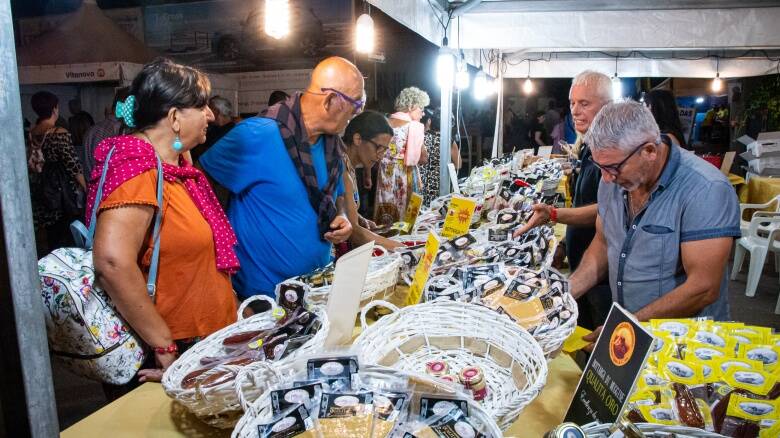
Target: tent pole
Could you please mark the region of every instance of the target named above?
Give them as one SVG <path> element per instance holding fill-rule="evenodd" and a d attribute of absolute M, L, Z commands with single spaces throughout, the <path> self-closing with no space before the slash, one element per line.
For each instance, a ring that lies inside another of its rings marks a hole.
<path fill-rule="evenodd" d="M 19 437 L 53 437 L 59 434 L 50 363 L 36 263 L 36 254 L 25 150 L 11 7 L 9 0 L 0 0 L 0 57 L 3 61 L 0 66 L 0 81 L 3 85 L 0 95 L 0 125 L 6 129 L 0 130 L 0 153 L 4 158 L 3 172 L 0 172 L 0 233 L 0 328 L 2 335 L 0 339 L 0 400 L 3 417 L 0 435 Z"/>
<path fill-rule="evenodd" d="M 439 194 L 442 196 L 449 194 L 451 190 L 451 186 L 448 165 L 451 160 L 451 145 L 452 141 L 451 137 L 452 95 L 452 84 L 441 86 L 440 135 L 440 189 Z M 435 153 L 435 151 L 429 151 L 429 153 Z"/>
<path fill-rule="evenodd" d="M 497 84 L 496 91 L 497 99 L 496 112 L 496 121 L 493 140 L 492 158 L 496 158 L 503 154 L 503 142 L 504 120 L 503 115 L 504 111 L 503 106 L 503 77 L 504 79 L 502 66 L 503 54 L 499 52 L 497 59 L 497 71 L 496 80 Z"/>

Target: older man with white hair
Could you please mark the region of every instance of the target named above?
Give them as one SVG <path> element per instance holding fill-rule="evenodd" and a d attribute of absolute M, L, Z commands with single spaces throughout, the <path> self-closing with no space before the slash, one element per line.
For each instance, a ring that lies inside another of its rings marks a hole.
<path fill-rule="evenodd" d="M 567 224 L 566 241 L 566 251 L 570 267 L 574 271 L 579 265 L 582 257 L 594 237 L 597 212 L 597 194 L 599 189 L 600 173 L 590 160 L 591 152 L 587 142 L 583 142 L 583 136 L 587 133 L 592 122 L 602 107 L 612 101 L 612 89 L 611 80 L 607 75 L 587 69 L 573 78 L 569 96 L 571 113 L 578 136 L 577 144 L 581 166 L 577 176 L 572 200 L 573 208 L 558 208 L 545 204 L 534 205 L 534 214 L 527 224 L 516 231 L 514 236 L 519 236 L 532 228 L 551 221 Z M 611 303 L 609 286 L 605 283 L 594 286 L 594 290 L 578 302 L 580 316 L 579 325 L 592 329 L 604 322 Z"/>
<path fill-rule="evenodd" d="M 570 278 L 571 293 L 578 298 L 604 278 L 608 278 L 614 300 L 643 321 L 653 318 L 670 318 L 704 316 L 727 321 L 729 315 L 726 265 L 733 239 L 739 236 L 739 205 L 735 192 L 723 174 L 710 164 L 677 146 L 666 135 L 661 135 L 650 111 L 642 104 L 635 102 L 621 102 L 607 105 L 599 112 L 585 137 L 592 150 L 592 162 L 600 170 L 604 183 L 599 187 L 596 233 L 579 266 Z"/>

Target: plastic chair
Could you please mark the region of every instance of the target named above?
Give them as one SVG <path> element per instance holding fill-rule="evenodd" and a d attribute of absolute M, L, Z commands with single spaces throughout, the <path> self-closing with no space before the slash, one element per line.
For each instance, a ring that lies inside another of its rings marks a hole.
<path fill-rule="evenodd" d="M 735 279 L 742 266 L 746 252 L 750 252 L 750 261 L 746 291 L 746 295 L 750 297 L 755 296 L 756 289 L 762 272 L 768 251 L 774 251 L 776 271 L 780 266 L 780 213 L 756 212 L 750 222 L 748 229 L 748 233 L 736 241 L 735 253 L 731 279 Z M 780 297 L 775 309 L 775 314 L 780 314 Z M 760 228 L 768 233 L 767 237 L 759 234 Z"/>
<path fill-rule="evenodd" d="M 740 225 L 742 236 L 746 236 L 747 235 L 750 222 L 743 219 L 743 215 L 746 209 L 750 209 L 772 211 L 772 207 L 774 204 L 774 212 L 780 212 L 780 195 L 777 195 L 764 204 L 754 204 L 744 203 L 740 204 Z M 759 212 L 757 210 L 754 214 Z"/>

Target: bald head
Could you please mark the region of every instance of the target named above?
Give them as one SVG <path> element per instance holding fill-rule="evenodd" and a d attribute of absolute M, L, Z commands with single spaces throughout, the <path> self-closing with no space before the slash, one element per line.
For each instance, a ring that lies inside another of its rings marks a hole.
<path fill-rule="evenodd" d="M 312 72 L 310 84 L 306 91 L 301 98 L 302 112 L 305 124 L 313 140 L 316 135 L 321 133 L 334 135 L 343 133 L 348 123 L 361 108 L 356 102 L 362 101 L 365 105 L 364 81 L 362 75 L 356 66 L 344 58 L 338 57 L 329 57 L 318 64 Z"/>
<path fill-rule="evenodd" d="M 313 69 L 309 89 L 318 91 L 323 88 L 333 88 L 357 99 L 361 98 L 364 87 L 364 81 L 362 75 L 356 66 L 349 61 L 341 57 L 329 57 L 322 61 Z"/>

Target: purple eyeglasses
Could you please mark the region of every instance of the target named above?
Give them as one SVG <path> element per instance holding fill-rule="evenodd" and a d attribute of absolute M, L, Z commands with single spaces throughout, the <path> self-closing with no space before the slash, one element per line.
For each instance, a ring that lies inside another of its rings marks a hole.
<path fill-rule="evenodd" d="M 332 88 L 321 88 L 322 93 L 318 93 L 310 91 L 308 92 L 313 94 L 324 95 L 328 92 L 332 92 L 339 96 L 353 106 L 353 115 L 357 115 L 361 113 L 365 106 L 366 102 L 365 93 L 363 94 L 363 98 L 359 100 L 354 99 L 342 92 L 336 89 Z"/>

